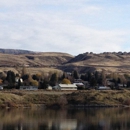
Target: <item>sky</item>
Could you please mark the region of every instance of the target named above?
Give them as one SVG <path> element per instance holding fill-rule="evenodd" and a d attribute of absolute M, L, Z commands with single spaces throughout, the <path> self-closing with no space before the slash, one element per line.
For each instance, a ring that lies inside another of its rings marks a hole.
<path fill-rule="evenodd" d="M 116 52 L 120 51 L 125 52 L 129 52 L 130 50 L 130 0 L 21 0 L 23 1 L 17 0 L 1 0 L 0 3 L 0 48 L 9 49 L 21 49 L 40 52 L 65 52 L 73 55 L 77 55 L 82 53 L 89 52 L 99 53 L 104 52 Z"/>

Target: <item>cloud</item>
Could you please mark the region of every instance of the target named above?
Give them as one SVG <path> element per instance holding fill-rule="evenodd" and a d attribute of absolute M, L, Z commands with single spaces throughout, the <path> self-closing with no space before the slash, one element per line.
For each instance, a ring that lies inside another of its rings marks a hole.
<path fill-rule="evenodd" d="M 99 15 L 101 17 L 100 13 L 102 13 L 102 6 L 97 6 L 93 4 L 89 4 L 90 1 L 80 0 L 76 0 L 74 3 L 74 0 L 49 0 L 51 1 L 43 0 L 38 0 L 37 2 L 33 0 L 31 1 L 29 0 L 20 2 L 17 0 L 13 0 L 10 2 L 9 0 L 5 0 L 0 2 L 0 6 L 4 6 L 5 8 L 9 8 L 9 10 L 4 12 L 0 10 L 0 30 L 1 28 L 0 35 L 0 44 L 1 48 L 23 49 L 37 51 L 49 51 L 66 52 L 75 55 L 81 53 L 93 51 L 93 52 L 114 51 L 121 51 L 127 39 L 126 37 L 129 35 L 129 32 L 124 29 L 101 29 L 100 26 L 97 28 L 91 26 L 90 27 L 91 23 L 87 24 L 86 21 L 90 18 L 95 22 L 95 16 Z M 60 5 L 59 11 L 53 7 L 59 5 Z M 64 3 L 66 7 L 62 11 L 62 6 Z M 46 8 L 42 5 L 48 5 Z M 49 5 L 49 11 L 47 8 Z M 18 9 L 21 5 L 22 7 Z M 88 1 L 88 4 L 84 4 L 87 3 Z"/>

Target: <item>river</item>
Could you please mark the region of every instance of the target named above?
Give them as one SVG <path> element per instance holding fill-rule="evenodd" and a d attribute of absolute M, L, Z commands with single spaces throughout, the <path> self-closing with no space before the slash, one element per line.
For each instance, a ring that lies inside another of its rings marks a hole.
<path fill-rule="evenodd" d="M 130 130 L 130 109 L 128 108 L 91 108 L 85 109 L 79 108 L 81 109 L 70 109 L 66 110 L 66 109 L 61 110 L 45 109 L 11 109 L 3 110 L 5 109 L 0 110 L 0 130 Z"/>

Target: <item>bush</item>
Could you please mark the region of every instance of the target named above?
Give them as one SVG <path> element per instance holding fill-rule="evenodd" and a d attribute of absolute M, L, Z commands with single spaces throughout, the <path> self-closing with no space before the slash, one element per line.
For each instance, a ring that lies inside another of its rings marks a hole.
<path fill-rule="evenodd" d="M 65 77 L 62 81 L 62 84 L 71 84 L 70 80 L 66 79 Z"/>

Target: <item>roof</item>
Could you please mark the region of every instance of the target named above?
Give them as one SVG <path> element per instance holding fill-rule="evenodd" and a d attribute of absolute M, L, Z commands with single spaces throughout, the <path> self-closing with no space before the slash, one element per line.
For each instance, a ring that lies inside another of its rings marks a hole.
<path fill-rule="evenodd" d="M 99 88 L 97 89 L 103 90 L 106 89 L 104 90 L 112 89 L 109 87 L 103 86 L 99 86 Z"/>
<path fill-rule="evenodd" d="M 73 84 L 81 86 L 85 86 L 84 85 L 83 83 L 73 83 Z"/>
<path fill-rule="evenodd" d="M 76 87 L 76 88 L 78 87 L 74 84 L 59 84 L 60 87 Z"/>

